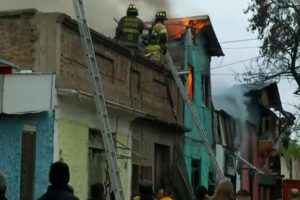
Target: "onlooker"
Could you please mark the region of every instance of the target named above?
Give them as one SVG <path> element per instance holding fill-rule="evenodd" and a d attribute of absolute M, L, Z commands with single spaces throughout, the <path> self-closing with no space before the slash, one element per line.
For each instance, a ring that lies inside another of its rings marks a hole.
<path fill-rule="evenodd" d="M 198 186 L 197 186 L 194 192 L 195 198 L 195 200 L 203 200 L 205 199 L 207 194 L 208 194 L 207 190 L 204 186 L 200 185 Z"/>
<path fill-rule="evenodd" d="M 153 200 L 153 185 L 151 181 L 144 180 L 140 183 L 139 188 L 139 195 L 141 200 Z"/>
<path fill-rule="evenodd" d="M 251 200 L 251 195 L 247 190 L 241 189 L 243 190 L 238 191 L 236 195 L 236 200 Z"/>
<path fill-rule="evenodd" d="M 166 188 L 165 190 L 164 188 L 163 197 L 162 196 L 161 200 L 173 200 L 172 195 L 171 189 L 170 188 Z"/>
<path fill-rule="evenodd" d="M 290 191 L 290 200 L 300 200 L 299 189 L 295 188 L 292 188 Z"/>
<path fill-rule="evenodd" d="M 105 200 L 104 187 L 102 183 L 96 183 L 92 185 L 90 189 L 90 193 L 91 197 L 90 200 Z"/>
<path fill-rule="evenodd" d="M 233 195 L 233 187 L 232 183 L 228 180 L 224 180 L 219 183 L 215 191 L 213 196 L 207 196 L 207 199 L 210 200 L 228 200 L 232 199 Z"/>
<path fill-rule="evenodd" d="M 69 169 L 68 165 L 63 162 L 58 161 L 52 164 L 50 168 L 49 176 L 49 180 L 51 184 L 48 188 L 47 192 L 38 199 L 41 200 L 54 200 L 52 199 L 59 200 L 80 200 L 75 196 L 73 195 L 68 184 L 68 183 L 70 179 Z"/>
<path fill-rule="evenodd" d="M 156 196 L 157 200 L 160 200 L 164 195 L 164 189 L 163 188 L 159 188 L 157 191 L 157 198 Z"/>
<path fill-rule="evenodd" d="M 0 172 L 0 200 L 7 200 L 7 198 L 5 197 L 7 186 L 6 179 L 4 175 Z"/>

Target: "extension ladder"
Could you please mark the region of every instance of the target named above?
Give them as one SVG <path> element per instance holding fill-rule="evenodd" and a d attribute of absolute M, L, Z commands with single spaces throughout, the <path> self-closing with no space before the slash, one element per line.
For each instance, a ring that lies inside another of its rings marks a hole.
<path fill-rule="evenodd" d="M 225 177 L 224 176 L 220 168 L 216 159 L 216 157 L 207 137 L 204 130 L 201 125 L 200 120 L 193 105 L 188 96 L 186 89 L 179 76 L 175 65 L 169 52 L 168 51 L 166 55 L 167 63 L 167 64 L 177 85 L 181 95 L 183 99 L 187 106 L 188 110 L 190 113 L 197 130 L 204 143 L 206 149 L 209 155 L 211 161 L 216 171 L 217 175 L 219 179 L 223 179 Z"/>
<path fill-rule="evenodd" d="M 124 194 L 122 188 L 119 170 L 117 160 L 117 156 L 108 115 L 105 100 L 100 78 L 98 66 L 96 61 L 96 57 L 88 24 L 82 0 L 73 0 L 73 3 L 77 21 L 79 27 L 80 35 L 83 45 L 87 63 L 89 75 L 93 90 L 94 94 L 94 98 L 96 106 L 97 115 L 102 129 L 101 133 L 106 155 L 110 170 L 110 176 L 113 190 L 116 200 L 124 200 Z"/>

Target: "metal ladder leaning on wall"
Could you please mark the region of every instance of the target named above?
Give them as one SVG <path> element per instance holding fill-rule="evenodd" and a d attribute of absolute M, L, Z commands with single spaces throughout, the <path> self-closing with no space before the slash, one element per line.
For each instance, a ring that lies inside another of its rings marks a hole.
<path fill-rule="evenodd" d="M 194 123 L 198 132 L 204 143 L 206 149 L 209 155 L 211 161 L 216 171 L 217 175 L 219 179 L 223 179 L 224 177 L 220 167 L 217 162 L 216 157 L 207 137 L 203 128 L 202 128 L 200 120 L 197 114 L 194 106 L 190 100 L 184 85 L 181 80 L 179 76 L 175 65 L 169 52 L 167 52 L 166 56 L 165 56 L 167 60 L 167 66 L 168 66 L 177 85 L 181 95 L 192 117 Z"/>
<path fill-rule="evenodd" d="M 97 64 L 96 59 L 94 48 L 84 8 L 83 1 L 81 0 L 73 0 L 73 4 L 80 33 L 80 35 L 83 45 L 87 63 L 89 75 L 93 90 L 94 94 L 94 98 L 96 106 L 97 115 L 102 129 L 101 133 L 106 155 L 110 170 L 110 176 L 115 197 L 118 200 L 124 200 L 124 193 L 122 189 L 120 174 L 117 161 L 117 156 L 113 138 L 107 110 L 103 91 L 99 73 L 99 69 Z"/>

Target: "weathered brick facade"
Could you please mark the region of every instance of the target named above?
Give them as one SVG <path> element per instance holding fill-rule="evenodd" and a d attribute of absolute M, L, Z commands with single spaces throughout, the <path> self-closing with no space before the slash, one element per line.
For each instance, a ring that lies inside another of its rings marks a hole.
<path fill-rule="evenodd" d="M 82 46 L 76 22 L 66 15 L 58 13 L 41 13 L 35 10 L 24 10 L 18 11 L 4 12 L 0 13 L 0 58 L 14 63 L 25 69 L 29 69 L 39 72 L 55 72 L 57 76 L 57 89 L 71 89 L 84 92 L 90 92 L 90 83 L 87 74 L 87 69 Z M 162 66 L 156 64 L 149 61 L 141 56 L 132 56 L 129 51 L 119 45 L 112 40 L 92 30 L 92 35 L 94 42 L 95 50 L 102 79 L 105 95 L 108 100 L 124 106 L 129 107 L 147 114 L 150 118 L 161 120 L 170 123 L 176 123 L 168 96 L 166 84 L 166 76 L 170 90 L 175 112 L 178 118 L 177 122 L 182 123 L 182 101 L 175 84 L 169 73 L 165 73 Z"/>

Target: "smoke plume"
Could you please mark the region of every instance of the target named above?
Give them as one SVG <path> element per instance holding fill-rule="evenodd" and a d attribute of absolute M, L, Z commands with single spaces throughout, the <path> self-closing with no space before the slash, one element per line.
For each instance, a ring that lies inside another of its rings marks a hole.
<path fill-rule="evenodd" d="M 241 120 L 239 121 L 244 121 L 248 120 L 249 116 L 248 115 L 247 102 L 250 100 L 249 97 L 245 96 L 245 94 L 247 91 L 246 89 L 237 85 L 238 86 L 234 86 L 227 90 L 223 93 L 216 95 L 213 98 L 213 102 L 216 110 L 223 110 L 236 119 Z"/>
<path fill-rule="evenodd" d="M 126 10 L 129 3 L 135 3 L 139 10 L 140 18 L 145 21 L 151 20 L 154 16 L 156 11 L 164 10 L 171 14 L 169 11 L 171 11 L 169 0 L 106 0 L 84 0 L 85 4 L 86 11 L 90 26 L 105 35 L 110 36 L 114 36 L 114 31 L 117 24 L 114 20 L 114 18 L 119 19 L 126 14 Z M 74 11 L 73 7 L 72 0 L 0 0 L 1 10 L 9 10 L 31 8 L 35 8 L 41 11 L 46 12 L 60 12 L 65 13 L 69 15 L 74 18 Z"/>

